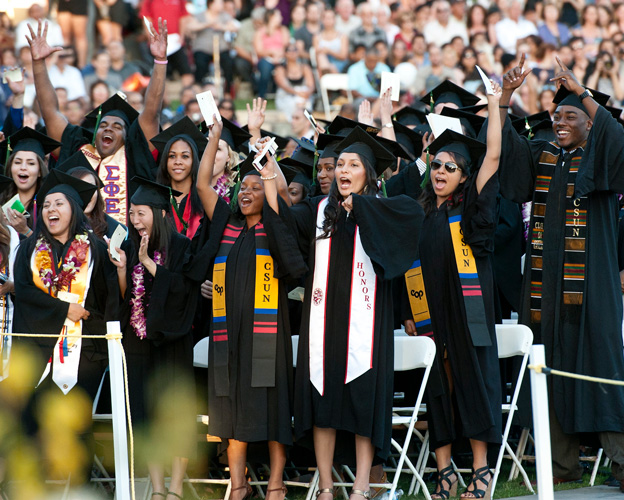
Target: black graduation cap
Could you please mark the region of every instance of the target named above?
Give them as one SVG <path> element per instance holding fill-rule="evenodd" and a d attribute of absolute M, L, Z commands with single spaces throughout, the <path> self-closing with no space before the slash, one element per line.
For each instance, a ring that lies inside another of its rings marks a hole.
<path fill-rule="evenodd" d="M 299 168 L 290 166 L 284 165 L 280 162 L 278 162 L 286 180 L 288 186 L 293 182 L 296 182 L 310 189 L 312 183 L 311 176 L 305 171 Z"/>
<path fill-rule="evenodd" d="M 461 111 L 465 111 L 464 112 L 477 114 L 478 113 L 484 109 L 487 108 L 488 104 L 487 103 L 483 103 L 481 104 L 477 104 L 472 106 L 460 107 Z"/>
<path fill-rule="evenodd" d="M 14 184 L 14 182 L 12 178 L 0 174 L 0 194 L 1 194 L 12 185 Z M 4 165 L 0 165 L 0 170 L 4 169 Z"/>
<path fill-rule="evenodd" d="M 580 109 L 587 114 L 589 114 L 579 98 L 576 94 L 570 91 L 562 85 L 553 98 L 553 103 L 560 105 L 568 105 Z M 608 95 L 593 89 L 585 88 L 593 94 L 593 99 L 600 105 L 605 106 L 611 97 Z"/>
<path fill-rule="evenodd" d="M 274 138 L 279 150 L 285 149 L 289 141 L 289 138 L 285 138 L 272 132 L 266 131 L 268 130 L 260 129 L 261 138 L 268 137 Z M 244 125 L 241 129 L 246 132 L 249 133 L 248 125 Z"/>
<path fill-rule="evenodd" d="M 177 121 L 168 128 L 149 140 L 160 153 L 162 153 L 167 143 L 176 136 L 194 144 L 197 149 L 197 155 L 198 161 L 201 156 L 208 142 L 207 138 L 201 133 L 197 127 L 189 117 L 184 116 L 181 120 Z"/>
<path fill-rule="evenodd" d="M 461 155 L 467 161 L 469 168 L 476 163 L 486 150 L 486 145 L 483 143 L 474 139 L 458 133 L 452 130 L 447 129 L 429 145 L 429 151 L 433 156 L 440 152 L 450 152 Z"/>
<path fill-rule="evenodd" d="M 623 109 L 611 106 L 606 105 L 605 107 L 611 114 L 619 123 L 624 125 L 624 120 L 622 116 Z"/>
<path fill-rule="evenodd" d="M 396 168 L 396 157 L 385 147 L 373 137 L 360 127 L 355 127 L 335 148 L 339 154 L 346 153 L 356 153 L 365 158 L 373 167 L 379 177 L 387 168 Z"/>
<path fill-rule="evenodd" d="M 162 209 L 168 211 L 171 205 L 171 197 L 180 196 L 182 193 L 169 187 L 139 176 L 135 176 L 130 180 L 140 185 L 131 198 L 131 203 L 137 205 L 146 205 L 158 209 Z"/>
<path fill-rule="evenodd" d="M 354 129 L 357 127 L 372 135 L 376 135 L 380 130 L 379 128 L 361 123 L 341 116 L 336 116 L 334 119 L 326 128 L 327 133 L 345 137 Z"/>
<path fill-rule="evenodd" d="M 293 139 L 298 145 L 291 157 L 284 158 L 280 161 L 286 162 L 283 164 L 302 168 L 306 168 L 309 166 L 311 170 L 314 164 L 315 148 L 314 144 L 304 139 Z"/>
<path fill-rule="evenodd" d="M 335 146 L 340 142 L 341 142 L 344 137 L 326 133 L 328 134 L 319 134 L 316 145 L 319 153 L 320 153 L 319 157 L 320 159 L 327 158 L 337 158 L 338 154 L 335 150 Z"/>
<path fill-rule="evenodd" d="M 422 135 L 416 131 L 402 124 L 398 121 L 394 121 L 393 124 L 395 134 L 397 142 L 414 158 L 419 157 L 422 152 Z"/>
<path fill-rule="evenodd" d="M 514 128 L 518 133 L 522 133 L 524 130 L 528 130 L 539 123 L 546 120 L 551 121 L 550 114 L 548 111 L 542 111 L 537 113 L 523 117 L 513 119 L 511 123 Z"/>
<path fill-rule="evenodd" d="M 524 128 L 518 131 L 520 135 L 534 139 L 551 141 L 555 141 L 555 134 L 553 128 L 552 129 L 553 124 L 552 120 L 548 119 L 549 120 L 542 120 L 537 123 L 530 126 L 530 128 Z"/>
<path fill-rule="evenodd" d="M 223 127 L 221 135 L 221 139 L 225 141 L 233 150 L 238 151 L 243 144 L 249 140 L 253 136 L 230 121 L 222 117 Z"/>
<path fill-rule="evenodd" d="M 394 120 L 405 126 L 416 126 L 428 123 L 427 122 L 426 117 L 426 113 L 410 106 L 406 106 L 398 110 L 394 115 Z"/>
<path fill-rule="evenodd" d="M 419 100 L 423 103 L 430 109 L 440 103 L 455 103 L 459 108 L 469 106 L 476 105 L 480 100 L 480 98 L 455 84 L 449 80 L 445 80 L 429 92 Z"/>
<path fill-rule="evenodd" d="M 8 155 L 20 151 L 29 151 L 33 152 L 43 159 L 45 156 L 61 146 L 61 143 L 29 127 L 23 127 L 11 135 L 4 141 L 0 145 L 0 157 L 4 162 Z"/>
<path fill-rule="evenodd" d="M 67 174 L 71 175 L 73 170 L 80 169 L 89 170 L 97 180 L 97 188 L 103 188 L 103 183 L 85 156 L 81 151 L 77 151 L 61 163 L 56 165 L 54 169 Z"/>
<path fill-rule="evenodd" d="M 452 117 L 459 118 L 464 128 L 467 135 L 476 138 L 485 122 L 486 118 L 481 116 L 458 109 L 446 107 L 441 110 L 441 115 Z"/>
<path fill-rule="evenodd" d="M 94 109 L 85 116 L 86 120 L 89 125 L 93 124 L 94 129 L 97 127 L 102 118 L 108 115 L 118 117 L 122 119 L 126 125 L 126 129 L 139 117 L 139 113 L 124 99 L 120 93 L 116 93 L 98 107 Z"/>
<path fill-rule="evenodd" d="M 92 184 L 71 176 L 63 172 L 53 168 L 46 177 L 36 196 L 40 207 L 42 206 L 46 196 L 51 193 L 62 193 L 76 201 L 83 210 L 90 201 L 97 188 L 96 186 Z"/>
<path fill-rule="evenodd" d="M 384 137 L 379 136 L 375 136 L 375 140 L 383 146 L 391 153 L 396 157 L 412 161 L 414 158 L 412 154 L 397 141 L 388 139 Z"/>
<path fill-rule="evenodd" d="M 255 157 L 255 153 L 250 153 L 243 162 L 238 165 L 239 169 L 239 183 L 243 180 L 245 176 L 250 175 L 256 175 L 261 176 L 261 173 L 256 170 L 253 164 Z"/>

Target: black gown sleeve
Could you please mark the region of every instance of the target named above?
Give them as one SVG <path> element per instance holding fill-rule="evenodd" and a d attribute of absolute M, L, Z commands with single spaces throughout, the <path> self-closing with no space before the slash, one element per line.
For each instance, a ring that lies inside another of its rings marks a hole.
<path fill-rule="evenodd" d="M 326 196 L 317 196 L 319 197 L 309 198 L 291 207 L 287 207 L 286 204 L 280 205 L 280 215 L 285 222 L 292 230 L 300 249 L 304 259 L 307 263 L 313 239 L 316 237 L 316 220 L 318 204 Z"/>
<path fill-rule="evenodd" d="M 178 339 L 190 332 L 197 304 L 197 293 L 199 292 L 200 282 L 189 277 L 181 272 L 190 257 L 189 251 L 192 241 L 174 231 L 169 248 L 170 255 L 167 269 L 159 264 L 154 279 L 146 317 L 146 324 L 147 338 L 153 341 L 156 346 Z"/>
<path fill-rule="evenodd" d="M 61 147 L 57 164 L 61 163 L 75 153 L 80 148 L 84 145 L 90 143 L 92 136 L 88 138 L 88 131 L 80 126 L 68 124 L 63 132 L 61 140 Z"/>
<path fill-rule="evenodd" d="M 487 255 L 494 252 L 494 236 L 496 229 L 498 216 L 497 211 L 497 198 L 499 191 L 498 175 L 494 174 L 483 187 L 480 193 L 476 192 L 476 176 L 466 181 L 464 204 L 462 218 L 462 228 L 464 239 L 470 246 L 476 257 Z"/>
<path fill-rule="evenodd" d="M 547 141 L 543 141 L 534 139 L 530 141 L 526 138 L 519 135 L 511 125 L 511 120 L 507 116 L 502 133 L 502 149 L 499 170 L 500 189 L 502 196 L 517 203 L 524 203 L 532 200 L 536 175 L 537 163 Z M 487 128 L 487 123 L 483 125 L 482 130 Z"/>
<path fill-rule="evenodd" d="M 388 197 L 392 197 L 404 194 L 416 200 L 419 198 L 422 191 L 421 186 L 422 178 L 416 162 L 414 161 L 401 170 L 386 181 L 386 192 Z"/>
<path fill-rule="evenodd" d="M 132 177 L 137 176 L 156 181 L 158 166 L 149 147 L 149 143 L 144 134 L 137 119 L 129 126 L 127 134 L 125 144 L 128 169 L 128 176 L 129 193 L 131 197 L 139 186 L 135 183 L 131 182 Z"/>
<path fill-rule="evenodd" d="M 591 130 L 589 134 L 585 151 L 582 158 L 575 187 L 575 197 L 584 196 L 594 191 L 611 191 L 617 193 L 624 193 L 624 129 L 605 108 L 599 106 L 595 116 Z"/>
<path fill-rule="evenodd" d="M 353 207 L 352 214 L 360 229 L 360 236 L 364 250 L 371 260 L 380 279 L 388 280 L 399 276 L 405 273 L 417 257 L 420 231 L 424 217 L 424 211 L 418 203 L 410 197 L 403 195 L 391 198 L 378 198 L 374 196 L 367 196 L 353 195 Z"/>

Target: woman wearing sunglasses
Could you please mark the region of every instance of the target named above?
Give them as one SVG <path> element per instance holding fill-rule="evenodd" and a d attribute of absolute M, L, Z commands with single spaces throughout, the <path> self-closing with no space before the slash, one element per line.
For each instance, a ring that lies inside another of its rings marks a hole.
<path fill-rule="evenodd" d="M 430 165 L 430 175 L 420 199 L 426 215 L 421 234 L 419 249 L 424 285 L 412 282 L 410 276 L 419 275 L 417 268 L 407 273 L 406 277 L 413 315 L 419 322 L 406 321 L 406 332 L 435 336 L 437 356 L 428 390 L 428 410 L 431 445 L 435 450 L 438 470 L 438 483 L 432 499 L 447 499 L 456 495 L 458 477 L 451 465 L 451 445 L 458 438 L 469 438 L 473 454 L 473 473 L 470 484 L 460 498 L 489 498 L 492 475 L 487 464 L 487 444 L 501 442 L 500 383 L 495 330 L 493 274 L 490 261 L 496 224 L 496 199 L 499 188 L 497 172 L 501 147 L 501 131 L 499 109 L 501 88 L 493 82 L 495 94 L 488 96 L 489 123 L 486 144 L 448 130 L 440 135 L 429 147 L 430 154 L 435 155 Z"/>

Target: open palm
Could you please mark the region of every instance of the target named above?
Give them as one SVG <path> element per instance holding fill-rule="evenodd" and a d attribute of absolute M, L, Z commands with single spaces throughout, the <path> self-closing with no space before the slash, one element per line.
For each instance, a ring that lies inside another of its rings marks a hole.
<path fill-rule="evenodd" d="M 167 21 L 160 18 L 158 20 L 158 30 L 154 25 L 149 35 L 149 46 L 151 55 L 158 60 L 167 60 L 167 36 L 168 32 L 167 27 Z"/>
<path fill-rule="evenodd" d="M 26 38 L 30 46 L 33 61 L 43 60 L 55 52 L 61 51 L 63 47 L 50 47 L 46 40 L 48 29 L 48 22 L 42 23 L 40 19 L 38 22 L 37 31 L 35 32 L 30 24 L 27 25 L 30 32 L 30 37 L 26 34 Z"/>

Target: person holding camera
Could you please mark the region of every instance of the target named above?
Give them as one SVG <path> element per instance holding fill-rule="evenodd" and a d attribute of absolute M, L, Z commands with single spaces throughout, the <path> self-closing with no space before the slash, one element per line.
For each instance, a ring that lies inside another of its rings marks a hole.
<path fill-rule="evenodd" d="M 587 79 L 587 86 L 591 88 L 612 96 L 616 100 L 619 105 L 624 98 L 624 88 L 619 73 L 619 62 L 614 59 L 613 55 L 604 50 L 598 54 L 593 71 Z"/>

